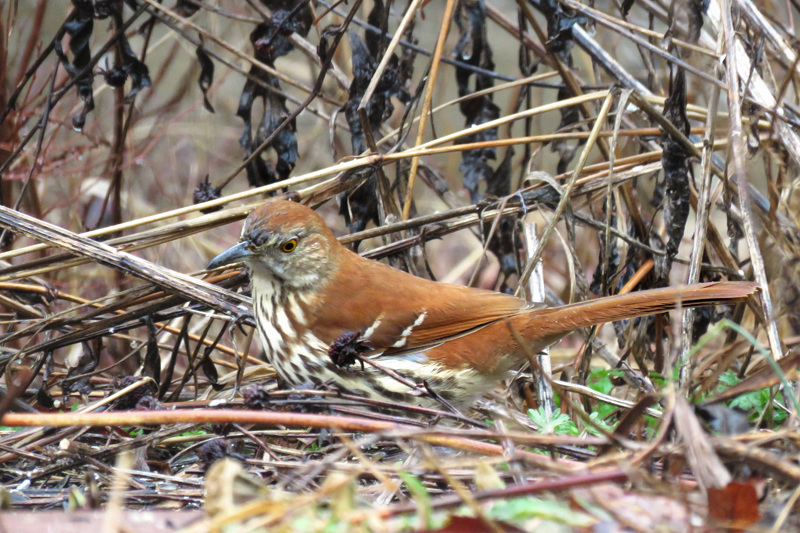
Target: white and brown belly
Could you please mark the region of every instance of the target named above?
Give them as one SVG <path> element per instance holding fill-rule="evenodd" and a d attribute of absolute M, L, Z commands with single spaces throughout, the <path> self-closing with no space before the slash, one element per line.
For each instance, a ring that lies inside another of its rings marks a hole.
<path fill-rule="evenodd" d="M 295 294 L 285 294 L 279 283 L 253 283 L 254 316 L 265 318 L 256 322 L 265 353 L 267 362 L 273 366 L 281 379 L 291 386 L 332 384 L 344 392 L 379 400 L 442 408 L 438 401 L 426 393 L 426 385 L 447 401 L 460 406 L 467 406 L 475 399 L 475 395 L 490 385 L 476 371 L 469 369 L 453 370 L 444 368 L 428 359 L 424 353 L 381 357 L 377 359 L 380 365 L 417 384 L 414 388 L 371 366 L 353 365 L 347 368 L 338 367 L 329 356 L 329 344 L 319 339 L 305 322 L 302 303 Z"/>

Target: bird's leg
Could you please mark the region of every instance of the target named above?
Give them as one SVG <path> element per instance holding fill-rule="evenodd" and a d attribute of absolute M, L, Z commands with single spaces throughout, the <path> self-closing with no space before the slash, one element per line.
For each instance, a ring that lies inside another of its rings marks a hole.
<path fill-rule="evenodd" d="M 333 392 L 338 396 L 341 391 L 336 387 L 328 383 L 316 383 L 308 381 L 294 385 L 290 388 L 286 397 L 286 404 L 290 409 L 297 410 L 301 412 L 324 412 L 333 413 L 330 404 L 326 407 L 324 403 L 320 404 L 321 402 L 325 402 L 325 397 L 314 394 L 317 391 L 328 391 Z"/>
<path fill-rule="evenodd" d="M 242 318 L 239 314 L 228 326 L 227 331 L 236 356 L 237 370 L 236 377 L 233 389 L 231 393 L 231 401 L 236 396 L 240 388 L 244 373 L 247 357 L 247 353 L 243 352 L 240 352 L 236 344 L 235 331 L 237 327 L 244 333 L 244 330 L 242 326 Z M 246 352 L 249 348 L 252 339 L 253 329 L 247 337 L 248 340 L 244 349 Z"/>

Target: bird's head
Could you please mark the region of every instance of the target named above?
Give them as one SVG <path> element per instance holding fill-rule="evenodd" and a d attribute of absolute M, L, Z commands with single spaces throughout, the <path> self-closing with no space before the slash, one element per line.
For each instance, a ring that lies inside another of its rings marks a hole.
<path fill-rule="evenodd" d="M 300 290 L 305 290 L 323 285 L 329 278 L 334 267 L 340 244 L 320 216 L 306 206 L 285 200 L 272 200 L 260 206 L 249 215 L 244 224 L 239 243 L 214 258 L 208 265 L 209 270 L 237 262 L 243 262 L 250 270 L 254 282 L 272 280 L 282 283 L 285 287 Z"/>

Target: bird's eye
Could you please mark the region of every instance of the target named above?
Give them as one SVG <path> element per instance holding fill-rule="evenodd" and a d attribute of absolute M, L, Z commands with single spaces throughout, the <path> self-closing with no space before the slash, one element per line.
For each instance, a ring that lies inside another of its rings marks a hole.
<path fill-rule="evenodd" d="M 291 239 L 281 244 L 280 248 L 282 252 L 288 253 L 294 251 L 296 248 L 298 243 L 297 239 Z"/>

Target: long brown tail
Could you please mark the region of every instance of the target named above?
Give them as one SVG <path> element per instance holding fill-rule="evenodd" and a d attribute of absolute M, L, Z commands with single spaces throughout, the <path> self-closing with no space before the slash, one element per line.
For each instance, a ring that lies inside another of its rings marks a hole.
<path fill-rule="evenodd" d="M 528 314 L 519 315 L 513 319 L 513 324 L 525 339 L 538 339 L 554 341 L 571 331 L 580 328 L 621 320 L 656 314 L 675 309 L 730 303 L 742 300 L 756 293 L 758 284 L 750 282 L 713 282 L 648 290 L 582 302 L 569 305 L 532 311 Z"/>

